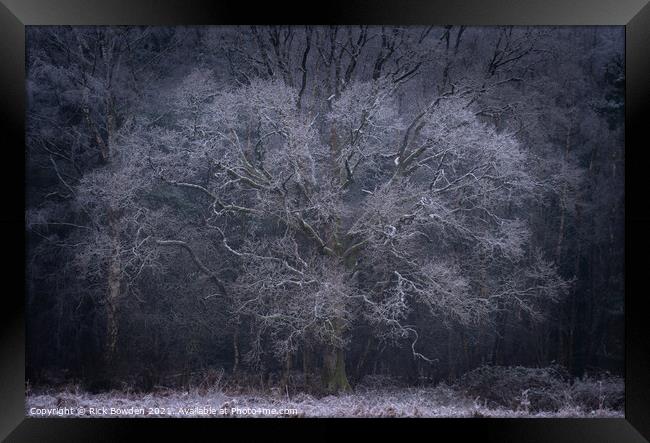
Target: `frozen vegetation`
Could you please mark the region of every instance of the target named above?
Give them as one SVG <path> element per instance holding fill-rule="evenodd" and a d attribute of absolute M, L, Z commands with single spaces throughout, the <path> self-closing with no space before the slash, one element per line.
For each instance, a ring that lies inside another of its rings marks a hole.
<path fill-rule="evenodd" d="M 34 389 L 27 392 L 26 411 L 29 416 L 46 416 L 50 415 L 95 417 L 136 416 L 181 417 L 477 417 L 623 417 L 623 379 L 606 374 L 567 381 L 555 369 L 543 369 L 484 367 L 469 373 L 457 383 L 450 385 L 443 382 L 435 386 L 409 387 L 382 377 L 367 377 L 349 394 L 319 396 L 275 388 L 257 390 L 225 384 L 187 390 L 176 390 L 160 388 L 148 393 L 139 393 L 127 390 L 116 390 L 104 393 L 92 394 L 72 385 L 56 389 Z"/>
<path fill-rule="evenodd" d="M 33 27 L 26 30 L 26 370 L 28 411 L 74 410 L 76 415 L 132 414 L 189 416 L 246 414 L 316 416 L 622 416 L 624 395 L 620 376 L 624 369 L 624 28 L 616 27 L 333 26 L 99 27 Z"/>

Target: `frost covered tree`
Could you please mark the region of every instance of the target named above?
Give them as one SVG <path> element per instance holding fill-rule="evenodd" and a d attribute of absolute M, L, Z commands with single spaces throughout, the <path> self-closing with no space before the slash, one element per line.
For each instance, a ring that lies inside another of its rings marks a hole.
<path fill-rule="evenodd" d="M 608 270 L 606 255 L 621 256 L 622 185 L 620 40 L 615 31 L 507 27 L 257 26 L 218 28 L 52 28 L 31 30 L 28 70 L 28 212 L 31 319 L 42 340 L 72 331 L 74 340 L 33 347 L 42 367 L 50 349 L 72 357 L 59 365 L 86 371 L 86 350 L 101 350 L 102 360 L 130 375 L 155 373 L 145 385 L 153 386 L 164 377 L 223 366 L 245 381 L 247 373 L 280 374 L 286 386 L 300 359 L 305 378 L 320 368 L 324 390 L 344 391 L 367 373 L 451 379 L 484 363 L 544 365 L 556 360 L 579 372 L 578 344 L 589 334 L 599 337 L 587 352 L 592 363 L 616 354 L 617 342 L 606 334 L 622 305 L 620 289 L 622 270 Z"/>
<path fill-rule="evenodd" d="M 210 210 L 205 229 L 213 229 L 212 238 L 242 266 L 237 279 L 229 284 L 218 283 L 222 292 L 233 292 L 237 314 L 249 316 L 257 326 L 257 334 L 271 333 L 276 354 L 283 357 L 300 349 L 321 349 L 327 387 L 335 391 L 349 389 L 345 368 L 345 350 L 353 324 L 363 318 L 383 337 L 409 337 L 413 356 L 429 360 L 417 347 L 418 331 L 405 320 L 412 309 L 425 309 L 437 321 L 453 319 L 466 326 L 484 322 L 499 304 L 514 302 L 530 311 L 535 297 L 558 298 L 567 286 L 528 244 L 528 228 L 516 215 L 518 209 L 536 197 L 536 180 L 528 171 L 527 156 L 515 137 L 480 122 L 468 97 L 471 90 L 450 91 L 437 96 L 415 115 L 398 115 L 394 96 L 401 83 L 384 78 L 348 84 L 338 97 L 331 98 L 331 111 L 324 115 L 311 115 L 298 107 L 299 91 L 280 80 L 256 80 L 228 91 L 215 89 L 209 71 L 193 71 L 176 90 L 176 127 L 150 139 L 151 164 L 155 174 L 165 182 L 204 194 Z M 477 255 L 490 255 L 490 279 L 478 279 L 472 263 Z"/>

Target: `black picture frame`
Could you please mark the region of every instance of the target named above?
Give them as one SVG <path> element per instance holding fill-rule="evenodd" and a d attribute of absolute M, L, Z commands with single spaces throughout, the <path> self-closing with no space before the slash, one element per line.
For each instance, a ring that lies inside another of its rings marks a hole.
<path fill-rule="evenodd" d="M 645 192 L 643 151 L 648 145 L 644 123 L 649 122 L 650 86 L 650 4 L 645 0 L 470 0 L 460 1 L 336 0 L 310 9 L 308 4 L 294 5 L 272 2 L 256 5 L 247 2 L 196 0 L 108 0 L 0 0 L 0 119 L 5 127 L 0 133 L 0 144 L 4 150 L 0 176 L 2 243 L 4 247 L 2 320 L 0 324 L 0 438 L 10 441 L 106 441 L 121 440 L 143 430 L 149 433 L 167 433 L 171 425 L 187 435 L 192 431 L 210 429 L 212 436 L 222 437 L 225 430 L 253 429 L 274 437 L 281 432 L 303 431 L 317 437 L 346 428 L 348 435 L 372 430 L 401 436 L 416 429 L 435 439 L 451 434 L 453 438 L 474 437 L 490 441 L 565 442 L 642 442 L 650 438 L 650 325 L 643 303 L 646 293 L 632 288 L 641 288 L 649 260 L 647 255 L 650 245 L 650 207 Z M 24 312 L 25 252 L 24 194 L 20 185 L 25 183 L 24 164 L 25 68 L 25 25 L 153 25 L 270 24 L 440 24 L 493 25 L 625 25 L 626 39 L 626 143 L 625 255 L 626 259 L 625 332 L 626 336 L 625 419 L 370 419 L 323 420 L 311 419 L 261 420 L 211 420 L 41 419 L 25 417 L 25 349 Z"/>

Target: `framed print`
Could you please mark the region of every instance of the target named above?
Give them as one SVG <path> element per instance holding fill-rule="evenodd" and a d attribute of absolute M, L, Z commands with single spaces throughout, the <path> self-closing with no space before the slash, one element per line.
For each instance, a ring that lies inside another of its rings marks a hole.
<path fill-rule="evenodd" d="M 370 428 L 400 435 L 411 429 L 499 441 L 647 441 L 649 347 L 642 288 L 649 215 L 643 190 L 650 7 L 642 2 L 585 1 L 563 8 L 541 2 L 428 2 L 334 2 L 313 16 L 279 5 L 252 6 L 227 2 L 67 2 L 6 2 L 2 9 L 3 119 L 6 123 L 5 226 L 23 235 L 7 235 L 7 276 L 16 286 L 8 291 L 3 334 L 2 437 L 12 441 L 84 441 L 93 432 L 108 440 L 122 439 L 139 429 L 210 427 L 215 431 L 354 432 Z"/>

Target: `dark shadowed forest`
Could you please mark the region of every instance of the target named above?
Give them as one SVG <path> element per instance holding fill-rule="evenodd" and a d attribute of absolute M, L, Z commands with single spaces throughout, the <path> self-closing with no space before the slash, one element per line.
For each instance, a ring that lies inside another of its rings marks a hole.
<path fill-rule="evenodd" d="M 283 405 L 303 415 L 476 416 L 551 412 L 564 416 L 622 413 L 624 339 L 624 31 L 622 27 L 308 26 L 172 27 L 31 27 L 27 27 L 26 244 L 27 381 L 28 403 L 39 406 L 120 400 L 132 406 L 152 392 L 165 404 Z"/>

